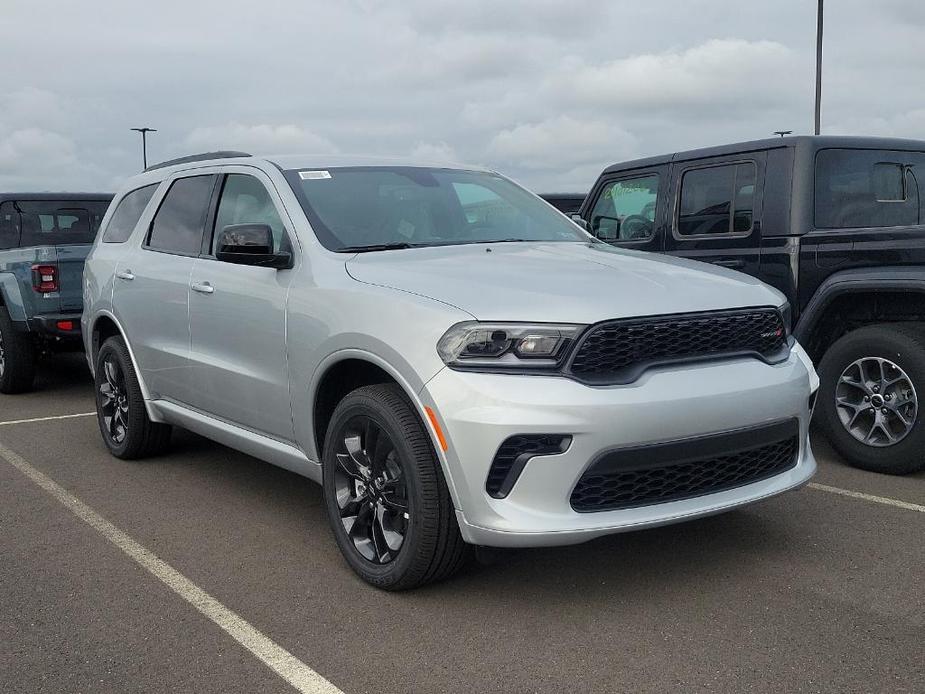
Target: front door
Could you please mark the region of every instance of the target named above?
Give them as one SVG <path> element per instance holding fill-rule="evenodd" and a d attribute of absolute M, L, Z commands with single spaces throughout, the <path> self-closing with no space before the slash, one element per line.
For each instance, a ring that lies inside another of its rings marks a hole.
<path fill-rule="evenodd" d="M 677 163 L 672 166 L 672 203 L 666 249 L 670 254 L 711 263 L 757 276 L 759 272 L 761 211 L 766 153 L 758 152 L 728 157 Z"/>
<path fill-rule="evenodd" d="M 589 231 L 596 237 L 613 245 L 641 250 L 659 252 L 663 246 L 665 214 L 663 201 L 667 190 L 667 166 L 657 168 L 616 173 L 599 181 L 589 195 L 591 202 L 586 212 Z"/>
<path fill-rule="evenodd" d="M 214 220 L 206 237 L 202 256 L 195 264 L 189 281 L 192 379 L 195 391 L 191 404 L 212 416 L 283 441 L 294 439 L 289 392 L 289 377 L 286 344 L 286 308 L 288 288 L 294 271 L 219 262 L 214 256 L 214 237 L 226 226 L 238 224 L 266 224 L 273 230 L 275 249 L 292 248 L 283 221 L 285 214 L 271 181 L 264 175 L 250 169 L 248 173 L 230 173 L 224 176 Z"/>

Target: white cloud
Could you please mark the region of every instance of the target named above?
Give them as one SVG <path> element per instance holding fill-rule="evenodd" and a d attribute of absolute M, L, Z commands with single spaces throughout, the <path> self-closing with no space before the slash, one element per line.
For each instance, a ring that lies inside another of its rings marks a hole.
<path fill-rule="evenodd" d="M 454 149 L 445 142 L 420 142 L 415 145 L 411 151 L 411 156 L 413 159 L 430 162 L 458 162 L 458 157 Z"/>
<path fill-rule="evenodd" d="M 186 137 L 184 141 L 189 149 L 198 151 L 215 150 L 243 150 L 251 153 L 264 155 L 294 153 L 329 154 L 336 152 L 338 148 L 327 139 L 303 127 L 291 124 L 275 125 L 262 124 L 254 125 L 247 125 L 240 123 L 229 123 L 224 125 L 200 127 L 193 129 Z"/>
<path fill-rule="evenodd" d="M 780 100 L 790 94 L 796 60 L 794 52 L 780 43 L 769 41 L 748 41 L 737 39 L 715 39 L 684 50 L 631 56 L 596 64 L 580 64 L 559 72 L 556 77 L 557 87 L 585 104 L 614 107 L 622 109 L 697 108 L 706 107 L 715 112 L 718 107 L 733 107 L 738 110 Z"/>
<path fill-rule="evenodd" d="M 605 121 L 585 121 L 566 116 L 560 116 L 538 123 L 520 124 L 512 128 L 504 130 L 493 137 L 488 146 L 487 153 L 493 160 L 529 169 L 540 170 L 559 167 L 566 169 L 593 162 L 630 157 L 634 155 L 637 144 L 634 136 L 613 123 Z"/>

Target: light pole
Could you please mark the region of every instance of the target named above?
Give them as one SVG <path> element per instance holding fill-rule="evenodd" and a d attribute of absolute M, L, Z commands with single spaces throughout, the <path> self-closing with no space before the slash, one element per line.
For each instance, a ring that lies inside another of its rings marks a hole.
<path fill-rule="evenodd" d="M 815 95 L 815 124 L 814 131 L 815 135 L 819 135 L 821 127 L 821 106 L 822 84 L 823 17 L 823 0 L 818 0 L 817 17 L 816 52 L 816 72 Z"/>
<path fill-rule="evenodd" d="M 140 128 L 131 128 L 132 131 L 135 131 L 140 133 L 142 137 L 143 153 L 143 169 L 147 169 L 146 142 L 146 136 L 148 132 L 157 132 L 157 130 L 152 128 L 146 127 Z"/>

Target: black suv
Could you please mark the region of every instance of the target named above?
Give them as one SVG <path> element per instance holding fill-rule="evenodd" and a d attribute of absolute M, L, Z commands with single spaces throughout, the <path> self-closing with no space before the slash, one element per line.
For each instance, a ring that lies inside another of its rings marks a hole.
<path fill-rule="evenodd" d="M 616 246 L 688 257 L 749 273 L 776 287 L 789 298 L 795 322 L 794 334 L 818 364 L 821 381 L 817 415 L 832 444 L 853 466 L 900 475 L 925 468 L 925 413 L 918 406 L 918 393 L 925 395 L 925 215 L 921 201 L 925 194 L 925 141 L 851 137 L 790 137 L 749 142 L 665 155 L 613 165 L 601 174 L 575 218 L 598 238 Z"/>

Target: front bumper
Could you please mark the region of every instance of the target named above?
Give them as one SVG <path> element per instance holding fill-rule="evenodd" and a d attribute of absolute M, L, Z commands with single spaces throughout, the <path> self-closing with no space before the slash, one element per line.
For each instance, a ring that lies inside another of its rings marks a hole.
<path fill-rule="evenodd" d="M 819 384 L 810 360 L 797 344 L 786 361 L 772 365 L 748 357 L 651 370 L 632 384 L 592 388 L 566 378 L 457 372 L 446 368 L 425 385 L 421 393 L 422 402 L 439 413 L 449 449 L 442 455 L 463 538 L 473 544 L 514 547 L 574 544 L 607 534 L 666 524 L 721 512 L 803 486 L 817 469 L 808 440 L 810 397 Z M 775 476 L 735 488 L 686 499 L 611 511 L 577 513 L 570 504 L 571 492 L 587 467 L 605 451 L 665 443 L 750 428 L 793 419 L 798 423 L 799 448 L 794 466 Z M 515 434 L 571 434 L 572 441 L 566 452 L 530 458 L 507 497 L 493 499 L 484 489 L 490 465 L 502 441 Z"/>

